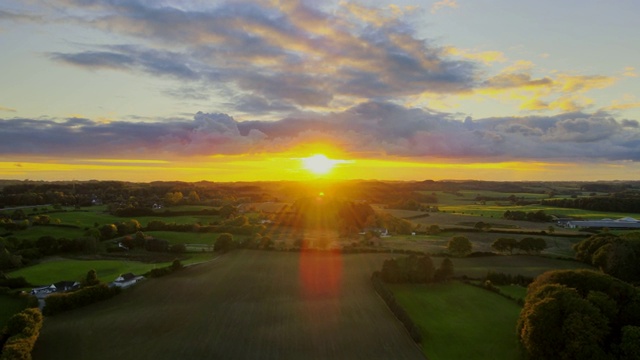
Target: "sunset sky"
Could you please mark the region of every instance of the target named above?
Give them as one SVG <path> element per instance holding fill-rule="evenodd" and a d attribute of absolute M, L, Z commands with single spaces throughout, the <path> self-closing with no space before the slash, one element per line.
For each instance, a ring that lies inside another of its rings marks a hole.
<path fill-rule="evenodd" d="M 511 0 L 333 1 L 260 0 L 250 1 L 75 0 L 2 0 L 0 8 L 0 179 L 63 180 L 152 180 L 217 181 L 298 180 L 318 178 L 407 180 L 444 179 L 526 180 L 640 180 L 640 48 L 638 44 L 640 1 L 565 0 L 515 1 Z M 323 171 L 313 171 L 307 159 L 318 154 L 326 155 Z"/>

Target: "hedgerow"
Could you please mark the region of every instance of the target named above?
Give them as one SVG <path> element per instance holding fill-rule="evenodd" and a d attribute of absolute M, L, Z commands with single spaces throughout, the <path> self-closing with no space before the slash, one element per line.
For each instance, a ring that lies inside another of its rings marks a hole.
<path fill-rule="evenodd" d="M 28 308 L 10 318 L 5 329 L 5 334 L 8 338 L 2 349 L 0 360 L 30 360 L 32 350 L 38 337 L 43 321 L 43 316 L 39 309 L 35 308 Z"/>

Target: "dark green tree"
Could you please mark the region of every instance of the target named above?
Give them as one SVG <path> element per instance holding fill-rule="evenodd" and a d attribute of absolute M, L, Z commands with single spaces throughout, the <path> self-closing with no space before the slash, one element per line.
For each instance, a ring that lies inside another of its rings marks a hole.
<path fill-rule="evenodd" d="M 93 269 L 92 269 L 87 272 L 87 274 L 83 283 L 83 286 L 91 286 L 96 285 L 100 283 L 100 280 L 98 279 L 97 272 Z"/>
<path fill-rule="evenodd" d="M 518 249 L 522 250 L 528 254 L 538 254 L 542 251 L 547 248 L 546 241 L 542 238 L 537 238 L 527 237 L 520 240 L 517 245 Z"/>
<path fill-rule="evenodd" d="M 620 347 L 620 359 L 625 360 L 637 360 L 640 354 L 640 326 L 626 326 L 622 328 L 622 339 Z"/>
<path fill-rule="evenodd" d="M 439 282 L 445 282 L 449 280 L 453 277 L 454 273 L 454 267 L 453 263 L 449 257 L 444 257 L 439 267 L 436 271 L 434 277 L 434 281 Z"/>
<path fill-rule="evenodd" d="M 472 244 L 468 238 L 464 236 L 455 236 L 448 241 L 447 247 L 448 251 L 454 256 L 463 257 L 471 253 L 472 249 Z"/>
<path fill-rule="evenodd" d="M 217 252 L 226 252 L 232 249 L 234 244 L 233 242 L 233 238 L 232 234 L 227 233 L 223 233 L 218 236 L 218 237 L 215 242 L 214 247 L 214 251 Z"/>
<path fill-rule="evenodd" d="M 640 326 L 640 293 L 631 285 L 608 275 L 588 270 L 558 270 L 547 272 L 539 276 L 529 286 L 524 306 L 519 318 L 517 328 L 518 335 L 530 359 L 608 359 L 617 358 L 626 343 L 624 339 L 624 328 L 630 326 L 635 327 Z"/>
<path fill-rule="evenodd" d="M 517 248 L 518 244 L 517 240 L 513 238 L 498 238 L 491 244 L 491 248 L 496 251 L 502 253 L 506 253 L 513 254 L 513 250 Z"/>

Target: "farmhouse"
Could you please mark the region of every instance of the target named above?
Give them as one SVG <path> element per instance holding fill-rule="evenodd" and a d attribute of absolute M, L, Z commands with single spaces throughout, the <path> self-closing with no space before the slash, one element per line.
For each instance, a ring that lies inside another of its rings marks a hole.
<path fill-rule="evenodd" d="M 372 233 L 377 235 L 381 237 L 385 237 L 389 236 L 388 229 L 384 228 L 365 228 L 358 234 L 362 235 L 369 234 L 367 233 Z"/>
<path fill-rule="evenodd" d="M 599 228 L 622 229 L 640 229 L 640 221 L 636 219 L 629 217 L 613 220 L 612 219 L 592 220 L 578 221 L 574 220 L 565 222 L 564 225 L 565 227 L 573 229 L 578 228 Z"/>
<path fill-rule="evenodd" d="M 35 296 L 40 299 L 45 297 L 50 294 L 55 293 L 60 293 L 76 289 L 80 287 L 80 283 L 76 281 L 61 281 L 45 286 L 34 288 L 31 290 L 30 294 Z"/>
<path fill-rule="evenodd" d="M 110 286 L 114 287 L 127 288 L 135 284 L 141 280 L 144 279 L 144 276 L 137 276 L 132 273 L 125 273 L 127 274 L 122 274 L 111 283 Z"/>

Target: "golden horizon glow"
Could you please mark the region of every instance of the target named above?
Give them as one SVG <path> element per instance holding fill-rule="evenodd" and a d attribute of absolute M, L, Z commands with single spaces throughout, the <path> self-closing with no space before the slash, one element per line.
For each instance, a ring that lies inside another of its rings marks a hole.
<path fill-rule="evenodd" d="M 303 167 L 307 170 L 314 174 L 319 175 L 325 175 L 329 173 L 339 161 L 330 159 L 323 154 L 315 154 L 315 155 L 304 158 L 301 159 Z"/>
<path fill-rule="evenodd" d="M 57 181 L 74 180 L 115 180 L 141 182 L 162 181 L 205 181 L 224 182 L 253 181 L 306 181 L 319 178 L 335 180 L 393 180 L 404 181 L 437 180 L 481 180 L 520 181 L 543 180 L 630 180 L 629 175 L 640 171 L 640 164 L 624 162 L 613 162 L 588 166 L 564 162 L 539 162 L 505 161 L 494 163 L 466 160 L 437 159 L 433 158 L 416 161 L 393 157 L 377 158 L 351 156 L 322 148 L 322 153 L 316 152 L 305 158 L 294 155 L 307 152 L 298 152 L 171 159 L 160 160 L 148 159 L 62 159 L 43 157 L 16 158 L 11 161 L 0 161 L 0 179 Z M 351 160 L 338 160 L 347 157 Z"/>

